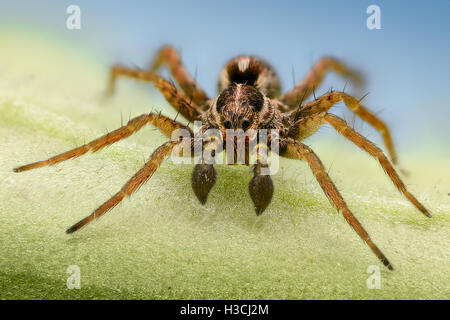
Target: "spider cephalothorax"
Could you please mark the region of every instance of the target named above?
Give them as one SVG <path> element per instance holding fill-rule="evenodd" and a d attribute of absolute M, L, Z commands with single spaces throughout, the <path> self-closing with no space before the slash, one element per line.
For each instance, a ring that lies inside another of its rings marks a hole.
<path fill-rule="evenodd" d="M 341 101 L 353 112 L 378 130 L 382 135 L 392 161 L 397 161 L 389 131 L 385 124 L 362 105 L 359 100 L 343 92 L 330 92 L 302 105 L 302 101 L 307 98 L 320 83 L 327 72 L 333 70 L 357 83 L 361 81 L 357 73 L 346 68 L 343 64 L 332 58 L 321 59 L 313 68 L 311 72 L 291 90 L 281 96 L 280 82 L 273 69 L 263 60 L 249 56 L 240 56 L 227 63 L 220 73 L 219 82 L 219 95 L 213 100 L 198 86 L 183 66 L 177 52 L 170 46 L 160 50 L 149 71 L 136 70 L 118 66 L 112 68 L 109 85 L 110 93 L 114 90 L 116 78 L 120 75 L 151 82 L 159 89 L 169 103 L 183 116 L 190 120 L 201 120 L 201 134 L 215 130 L 217 134 L 205 142 L 200 142 L 200 148 L 212 155 L 227 149 L 226 141 L 231 135 L 229 130 L 238 130 L 238 136 L 232 136 L 232 144 L 236 146 L 235 140 L 244 135 L 246 158 L 244 164 L 250 165 L 247 156 L 251 148 L 258 150 L 271 150 L 280 156 L 306 161 L 324 192 L 334 206 L 383 263 L 392 270 L 392 266 L 349 209 L 317 155 L 301 141 L 314 133 L 324 124 L 329 124 L 346 138 L 377 159 L 399 191 L 426 216 L 431 217 L 426 208 L 408 191 L 390 162 L 381 150 L 351 127 L 342 119 L 328 112 L 332 106 Z M 120 128 L 87 144 L 45 160 L 14 168 L 15 173 L 57 163 L 93 151 L 97 151 L 131 135 L 147 124 L 153 125 L 171 139 L 155 150 L 146 164 L 113 196 L 88 216 L 68 229 L 67 233 L 74 232 L 111 209 L 136 190 L 151 177 L 163 160 L 181 145 L 194 149 L 198 139 L 193 135 L 186 141 L 175 134 L 179 128 L 192 135 L 190 127 L 160 114 L 151 113 L 136 117 Z M 249 192 L 257 214 L 261 214 L 268 206 L 272 198 L 274 187 L 268 171 L 268 161 L 264 156 L 257 156 L 253 166 L 254 175 L 249 184 Z M 206 203 L 208 195 L 213 187 L 217 177 L 213 155 L 195 166 L 192 175 L 192 186 L 195 194 L 202 204 Z M 165 63 L 179 85 L 180 89 L 156 73 L 157 69 Z M 266 140 L 249 132 L 268 131 Z M 231 158 L 233 164 L 236 159 L 235 153 Z M 185 153 L 179 152 L 179 156 L 189 156 Z M 275 152 L 274 140 L 279 147 Z"/>
<path fill-rule="evenodd" d="M 252 128 L 257 129 L 259 115 L 265 102 L 263 94 L 257 89 L 250 85 L 239 83 L 233 83 L 219 95 L 214 104 L 214 108 L 211 110 L 211 114 L 214 116 L 215 124 L 226 129 L 242 129 L 245 131 Z"/>

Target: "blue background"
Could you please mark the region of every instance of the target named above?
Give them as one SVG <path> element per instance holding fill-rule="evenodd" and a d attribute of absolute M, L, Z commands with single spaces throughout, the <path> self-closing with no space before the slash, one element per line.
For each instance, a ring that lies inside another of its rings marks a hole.
<path fill-rule="evenodd" d="M 367 92 L 371 93 L 364 101 L 366 106 L 377 113 L 390 127 L 400 152 L 405 148 L 413 149 L 436 140 L 444 141 L 444 148 L 434 152 L 450 154 L 448 144 L 450 109 L 450 1 L 229 1 L 75 1 L 3 1 L 0 6 L 0 27 L 17 27 L 31 29 L 44 35 L 53 35 L 77 50 L 91 50 L 103 53 L 105 67 L 118 62 L 146 67 L 155 51 L 163 44 L 172 44 L 182 52 L 182 59 L 192 74 L 197 69 L 197 79 L 210 95 L 215 95 L 219 70 L 229 58 L 242 53 L 252 54 L 263 57 L 275 67 L 281 78 L 284 90 L 292 86 L 294 77 L 297 82 L 321 56 L 331 55 L 341 59 L 350 66 L 362 70 L 368 80 L 363 91 L 349 90 L 359 96 Z M 368 30 L 366 26 L 366 9 L 371 3 L 381 7 L 381 30 Z M 81 7 L 81 30 L 71 31 L 66 28 L 67 8 L 71 3 Z M 318 96 L 332 87 L 341 89 L 346 81 L 331 74 L 316 92 Z M 379 142 L 377 135 L 365 125 L 365 134 Z"/>

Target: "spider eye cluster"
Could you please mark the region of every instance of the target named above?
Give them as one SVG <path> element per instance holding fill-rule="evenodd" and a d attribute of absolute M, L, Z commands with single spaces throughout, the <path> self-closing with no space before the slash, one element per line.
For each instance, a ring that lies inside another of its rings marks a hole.
<path fill-rule="evenodd" d="M 245 130 L 249 128 L 248 127 L 250 126 L 250 120 L 247 118 L 245 118 L 242 123 L 242 127 L 244 131 Z"/>
<path fill-rule="evenodd" d="M 248 118 L 244 118 L 242 122 L 241 123 L 242 128 L 244 131 L 247 130 L 251 123 L 251 122 Z M 232 121 L 228 119 L 225 119 L 223 122 L 224 127 L 227 129 L 231 129 L 232 127 Z"/>
<path fill-rule="evenodd" d="M 264 97 L 262 93 L 256 88 L 252 86 L 239 84 L 231 86 L 220 93 L 216 103 L 217 112 L 221 113 L 226 110 L 223 109 L 233 105 L 237 105 L 243 108 L 250 108 L 254 112 L 258 112 L 262 109 L 264 102 Z"/>
<path fill-rule="evenodd" d="M 221 115 L 223 127 L 226 129 L 237 128 L 241 128 L 245 131 L 251 126 L 252 120 L 257 116 L 256 114 L 260 112 L 264 104 L 264 96 L 258 89 L 252 86 L 243 84 L 235 84 L 222 91 L 222 92 L 217 99 L 216 106 L 216 111 Z"/>
<path fill-rule="evenodd" d="M 223 124 L 226 129 L 230 129 L 232 125 L 231 121 L 229 119 L 225 119 L 223 123 Z"/>

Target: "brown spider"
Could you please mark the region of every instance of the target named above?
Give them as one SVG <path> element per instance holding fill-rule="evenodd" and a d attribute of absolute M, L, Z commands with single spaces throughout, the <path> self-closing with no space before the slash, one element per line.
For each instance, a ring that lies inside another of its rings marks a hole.
<path fill-rule="evenodd" d="M 333 70 L 357 83 L 361 81 L 357 73 L 346 68 L 343 64 L 332 58 L 323 58 L 315 65 L 310 73 L 290 91 L 280 97 L 281 89 L 279 80 L 271 66 L 260 59 L 250 56 L 240 56 L 228 62 L 221 72 L 218 87 L 219 95 L 211 100 L 196 83 L 183 66 L 178 53 L 169 45 L 160 50 L 149 71 L 136 70 L 118 66 L 111 68 L 109 87 L 111 94 L 114 90 L 117 76 L 121 75 L 153 83 L 170 103 L 184 118 L 202 120 L 202 132 L 212 128 L 217 129 L 226 136 L 227 129 L 257 130 L 262 129 L 279 129 L 279 156 L 303 160 L 308 163 L 319 184 L 330 201 L 388 269 L 393 270 L 393 267 L 349 209 L 317 155 L 307 146 L 300 141 L 308 137 L 318 130 L 321 125 L 329 124 L 345 137 L 377 159 L 399 191 L 427 217 L 432 217 L 425 207 L 408 191 L 388 159 L 378 147 L 358 133 L 342 119 L 327 112 L 333 105 L 341 101 L 353 112 L 371 125 L 381 133 L 393 163 L 397 162 L 391 138 L 388 129 L 384 123 L 360 104 L 358 100 L 343 92 L 329 92 L 310 102 L 302 105 L 302 101 L 311 94 L 320 83 L 327 72 Z M 192 133 L 188 126 L 159 114 L 151 113 L 132 118 L 126 125 L 89 143 L 46 160 L 15 168 L 16 173 L 53 164 L 79 156 L 91 151 L 95 152 L 135 133 L 147 124 L 153 125 L 170 138 L 175 130 L 184 129 Z M 103 215 L 136 190 L 150 178 L 164 159 L 179 145 L 181 140 L 172 138 L 153 152 L 147 163 L 123 186 L 121 190 L 100 206 L 91 214 L 68 229 L 66 233 L 73 233 L 93 220 Z M 249 192 L 258 215 L 262 213 L 270 203 L 274 189 L 270 176 L 261 174 L 261 168 L 267 168 L 267 163 L 258 157 L 254 167 L 254 175 L 249 185 Z M 203 205 L 206 201 L 207 197 L 216 180 L 216 173 L 212 164 L 203 162 L 195 165 L 192 176 L 193 191 Z M 182 90 L 155 72 L 165 63 Z M 211 143 L 203 143 L 202 148 L 217 149 L 217 145 L 211 147 Z M 189 147 L 193 146 L 195 138 L 190 138 Z M 260 143 L 257 148 L 271 148 Z"/>

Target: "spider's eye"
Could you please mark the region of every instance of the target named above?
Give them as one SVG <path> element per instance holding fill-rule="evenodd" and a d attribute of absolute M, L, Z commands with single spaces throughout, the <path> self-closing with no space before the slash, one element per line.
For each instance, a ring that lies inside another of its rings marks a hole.
<path fill-rule="evenodd" d="M 225 128 L 230 129 L 231 127 L 231 121 L 228 119 L 224 120 L 224 124 L 223 122 Z"/>
<path fill-rule="evenodd" d="M 250 120 L 247 118 L 245 118 L 242 123 L 243 130 L 246 130 L 250 125 Z"/>

